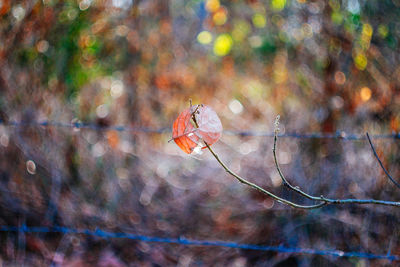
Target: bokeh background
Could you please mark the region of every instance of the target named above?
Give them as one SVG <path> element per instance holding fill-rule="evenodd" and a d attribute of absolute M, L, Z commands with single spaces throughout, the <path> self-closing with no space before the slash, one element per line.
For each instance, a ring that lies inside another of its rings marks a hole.
<path fill-rule="evenodd" d="M 298 202 L 312 204 L 284 189 L 273 164 L 271 137 L 231 134 L 237 131 L 273 133 L 275 115 L 281 114 L 281 133 L 322 133 L 391 134 L 400 132 L 400 0 L 338 0 L 322 1 L 300 0 L 243 1 L 197 0 L 112 0 L 22 1 L 0 0 L 0 225 L 59 225 L 83 229 L 101 229 L 154 236 L 220 240 L 267 245 L 400 254 L 399 208 L 372 206 L 329 206 L 313 211 L 296 210 L 278 203 L 240 184 L 226 173 L 208 152 L 196 156 L 186 155 L 171 141 L 170 127 L 180 111 L 187 107 L 189 99 L 212 106 L 220 116 L 226 133 L 213 148 L 234 171 L 281 196 Z M 392 266 L 390 261 L 206 247 L 192 247 L 111 239 L 107 240 L 81 235 L 37 234 L 3 233 L 0 239 L 0 261 L 5 265 L 47 266 L 51 264 L 73 266 Z M 279 160 L 288 179 L 309 193 L 335 198 L 370 198 L 398 201 L 400 192 L 387 178 L 379 167 L 366 140 L 280 138 L 278 148 Z M 400 147 L 399 138 L 373 139 L 384 165 L 395 179 L 400 177 Z M 32 126 L 26 124 L 44 121 L 67 124 L 80 122 L 102 127 L 121 125 L 138 130 L 128 131 Z M 18 126 L 9 126 L 9 122 L 23 122 Z"/>

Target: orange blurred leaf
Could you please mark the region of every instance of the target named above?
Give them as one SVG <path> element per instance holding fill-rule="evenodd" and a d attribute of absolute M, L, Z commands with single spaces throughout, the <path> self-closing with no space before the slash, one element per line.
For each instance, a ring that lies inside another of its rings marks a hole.
<path fill-rule="evenodd" d="M 117 131 L 113 130 L 112 131 L 108 131 L 106 135 L 108 143 L 110 146 L 110 147 L 114 149 L 117 148 L 117 147 L 119 143 L 119 136 Z"/>

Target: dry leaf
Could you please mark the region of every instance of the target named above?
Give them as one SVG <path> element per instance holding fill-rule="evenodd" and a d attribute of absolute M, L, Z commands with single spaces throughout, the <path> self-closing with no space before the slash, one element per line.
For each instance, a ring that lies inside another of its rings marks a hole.
<path fill-rule="evenodd" d="M 173 127 L 173 133 L 172 137 L 176 144 L 186 153 L 191 154 L 195 148 L 199 146 L 205 148 L 201 143 L 202 140 L 210 145 L 214 144 L 221 137 L 222 129 L 222 125 L 218 116 L 212 108 L 204 105 L 195 105 L 183 111 L 174 122 Z M 194 112 L 198 127 L 197 129 L 191 120 Z"/>

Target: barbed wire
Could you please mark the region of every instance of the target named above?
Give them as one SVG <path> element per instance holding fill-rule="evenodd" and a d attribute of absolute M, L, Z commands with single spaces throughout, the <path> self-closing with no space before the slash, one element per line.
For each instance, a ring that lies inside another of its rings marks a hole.
<path fill-rule="evenodd" d="M 23 122 L 11 121 L 5 122 L 0 120 L 0 125 L 12 127 L 53 127 L 64 128 L 87 129 L 98 131 L 103 131 L 114 130 L 120 132 L 138 132 L 160 134 L 171 133 L 171 128 L 167 127 L 158 128 L 140 127 L 133 127 L 121 125 L 116 125 L 106 126 L 90 123 L 74 122 L 68 123 L 52 121 L 34 122 Z M 323 133 L 319 132 L 313 133 L 298 133 L 294 132 L 282 133 L 277 136 L 287 138 L 312 139 L 331 139 L 354 140 L 362 140 L 366 139 L 365 134 L 349 133 L 342 131 L 338 131 L 334 133 Z M 274 132 L 253 131 L 225 130 L 224 134 L 237 136 L 248 137 L 252 136 L 257 137 L 274 137 Z M 389 134 L 383 134 L 369 135 L 374 139 L 400 139 L 400 133 L 393 132 Z"/>
<path fill-rule="evenodd" d="M 349 257 L 371 259 L 377 259 L 393 261 L 400 261 L 400 255 L 391 255 L 390 251 L 386 254 L 377 254 L 362 252 L 334 250 L 322 250 L 306 248 L 279 246 L 265 246 L 232 242 L 209 240 L 203 240 L 187 239 L 183 237 L 176 238 L 139 235 L 123 232 L 113 232 L 105 231 L 101 229 L 97 229 L 93 231 L 88 229 L 78 229 L 59 226 L 48 227 L 42 226 L 30 226 L 23 225 L 19 227 L 15 226 L 0 226 L 0 231 L 5 232 L 39 233 L 50 233 L 73 234 L 80 234 L 99 237 L 100 238 L 124 238 L 143 242 L 175 244 L 186 246 L 221 247 L 230 248 L 250 250 L 275 252 L 280 253 L 292 253 L 339 257 Z"/>

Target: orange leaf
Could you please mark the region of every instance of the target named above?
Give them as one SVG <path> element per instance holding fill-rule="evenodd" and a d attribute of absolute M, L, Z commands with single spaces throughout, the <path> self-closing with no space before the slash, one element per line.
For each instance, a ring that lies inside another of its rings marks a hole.
<path fill-rule="evenodd" d="M 196 105 L 184 110 L 178 117 L 175 121 L 173 125 L 173 133 L 172 137 L 177 145 L 187 154 L 191 154 L 196 147 L 200 145 L 201 138 L 210 145 L 214 143 L 220 138 L 222 130 L 222 125 L 217 115 L 214 110 L 207 106 L 202 105 L 198 106 Z M 196 120 L 198 124 L 199 128 L 197 128 L 191 123 L 192 115 L 195 111 Z"/>

